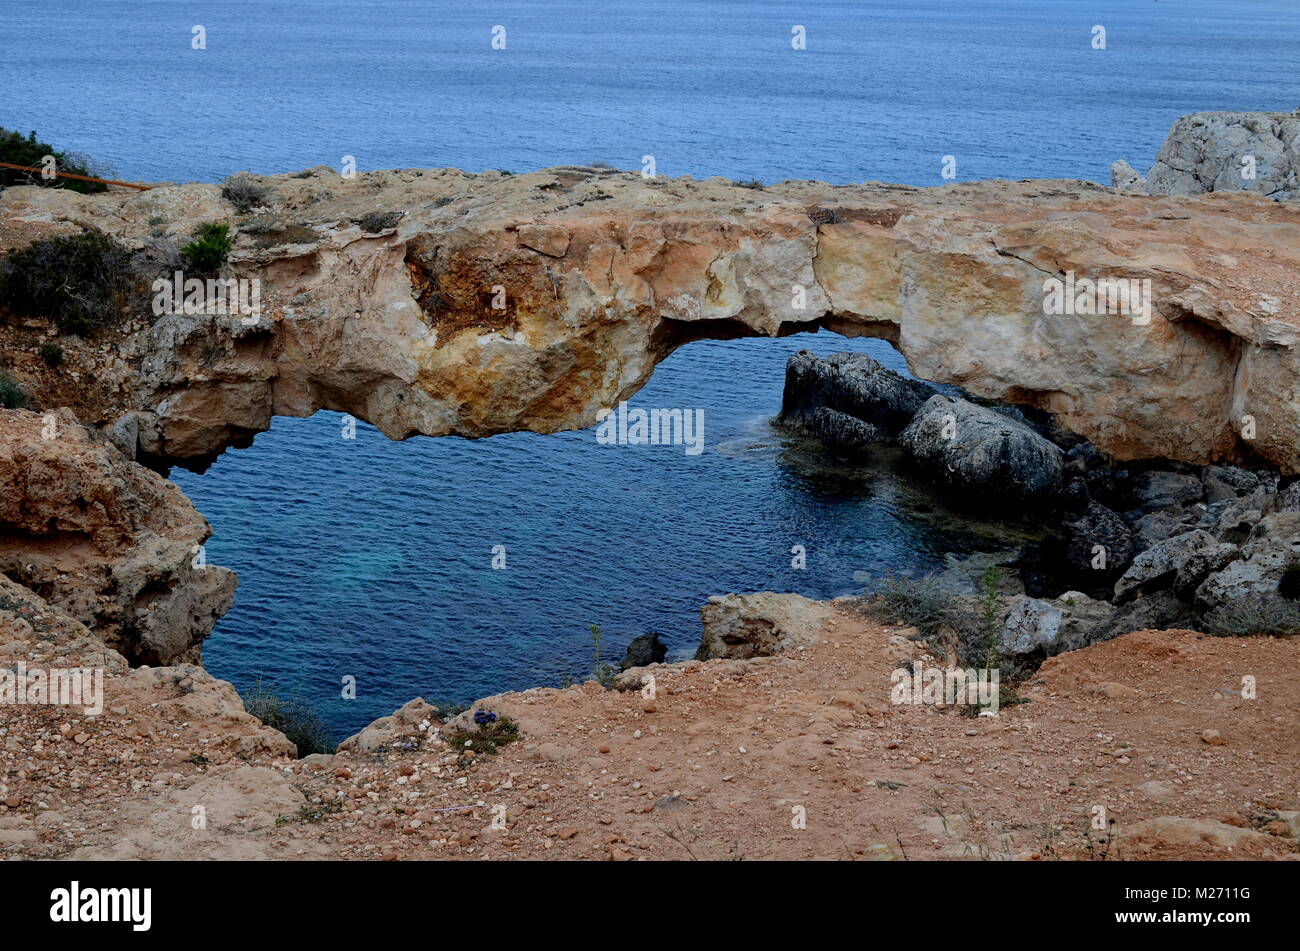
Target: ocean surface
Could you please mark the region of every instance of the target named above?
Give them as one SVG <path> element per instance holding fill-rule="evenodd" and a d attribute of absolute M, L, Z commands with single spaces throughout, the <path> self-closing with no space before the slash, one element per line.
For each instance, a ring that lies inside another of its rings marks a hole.
<path fill-rule="evenodd" d="M 500 0 L 489 5 L 403 0 L 65 0 L 56 5 L 0 0 L 0 124 L 91 155 L 133 181 L 216 181 L 241 168 L 271 174 L 355 157 L 359 169 L 448 166 L 523 171 L 555 164 L 603 162 L 635 170 L 652 154 L 659 175 L 938 184 L 944 156 L 955 156 L 957 179 L 1055 177 L 1109 181 L 1109 163 L 1123 157 L 1145 171 L 1174 119 L 1187 112 L 1221 109 L 1291 110 L 1300 105 L 1300 3 L 1295 0 L 660 0 Z M 601 626 L 606 660 L 617 661 L 632 636 L 658 630 L 681 657 L 698 643 L 698 607 L 713 593 L 772 589 L 829 597 L 858 589 L 854 574 L 930 570 L 946 553 L 997 547 L 1009 529 L 964 520 L 885 461 L 849 470 L 773 429 L 786 357 L 796 349 L 867 351 L 903 370 L 902 358 L 882 343 L 820 336 L 696 343 L 668 358 L 632 406 L 705 410 L 705 449 L 597 445 L 594 432 L 389 442 L 366 424 L 344 441 L 338 414 L 279 420 L 248 449 L 228 452 L 204 475 L 176 471 L 175 479 L 216 528 L 206 554 L 240 573 L 238 600 L 205 647 L 206 666 L 243 689 L 260 680 L 317 708 L 341 737 L 415 696 L 453 701 L 580 676 L 593 664 L 589 624 Z M 340 682 L 356 677 L 357 699 L 341 700 Z M 792 568 L 794 545 L 807 547 L 807 568 Z M 493 546 L 505 546 L 506 568 L 492 569 Z M 793 27 L 803 26 L 807 49 L 791 48 Z M 1092 48 L 1095 26 L 1106 28 L 1106 49 Z M 194 27 L 203 27 L 207 49 L 192 49 Z M 491 47 L 496 26 L 505 27 L 505 50 Z"/>

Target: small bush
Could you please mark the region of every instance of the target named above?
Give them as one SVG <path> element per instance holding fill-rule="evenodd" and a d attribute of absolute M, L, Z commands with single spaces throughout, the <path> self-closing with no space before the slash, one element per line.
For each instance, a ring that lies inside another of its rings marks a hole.
<path fill-rule="evenodd" d="M 518 725 L 511 719 L 491 711 L 481 710 L 475 712 L 474 720 L 478 728 L 475 732 L 454 729 L 444 730 L 443 739 L 456 751 L 463 754 L 476 754 L 495 755 L 500 748 L 519 738 Z"/>
<path fill-rule="evenodd" d="M 242 698 L 247 712 L 259 719 L 266 725 L 281 732 L 296 745 L 299 759 L 317 753 L 334 753 L 338 745 L 331 740 L 328 727 L 308 706 L 298 701 L 284 701 L 271 689 L 259 681 Z"/>
<path fill-rule="evenodd" d="M 28 397 L 25 391 L 13 380 L 6 374 L 0 371 L 0 408 L 9 409 L 22 409 L 28 407 Z"/>
<path fill-rule="evenodd" d="M 1206 633 L 1222 637 L 1261 635 L 1290 636 L 1300 634 L 1300 603 L 1259 594 L 1238 598 L 1206 614 L 1200 622 Z"/>
<path fill-rule="evenodd" d="M 603 686 L 608 689 L 620 671 L 617 666 L 602 661 L 601 630 L 598 625 L 592 624 L 589 629 L 593 645 L 593 667 L 590 673 L 590 679 L 595 680 Z"/>
<path fill-rule="evenodd" d="M 738 187 L 755 190 L 761 190 L 765 188 L 764 184 L 760 180 L 754 179 L 750 179 L 746 180 L 738 180 L 733 183 Z"/>
<path fill-rule="evenodd" d="M 401 211 L 391 211 L 389 212 L 376 212 L 356 221 L 364 233 L 379 233 L 394 228 L 403 215 Z"/>
<path fill-rule="evenodd" d="M 233 205 L 239 213 L 243 214 L 268 203 L 270 196 L 270 189 L 248 173 L 236 173 L 223 181 L 221 195 Z"/>
<path fill-rule="evenodd" d="M 19 316 L 53 318 L 62 334 L 84 335 L 99 327 L 117 324 L 132 298 L 141 299 L 138 277 L 132 268 L 132 255 L 114 239 L 99 232 L 90 231 L 77 235 L 48 238 L 12 252 L 0 260 L 0 305 Z"/>
<path fill-rule="evenodd" d="M 63 362 L 64 354 L 62 347 L 57 344 L 47 342 L 42 344 L 39 349 L 39 355 L 43 363 L 52 368 L 60 366 Z"/>
<path fill-rule="evenodd" d="M 46 155 L 54 155 L 57 171 L 96 177 L 106 177 L 108 170 L 100 168 L 90 159 L 76 153 L 58 151 L 46 143 L 38 141 L 34 130 L 25 137 L 16 131 L 0 128 L 0 162 L 22 165 L 29 168 L 42 167 Z M 86 193 L 106 192 L 107 186 L 100 183 L 78 181 L 61 177 L 46 181 L 37 173 L 20 171 L 16 169 L 0 168 L 0 190 L 14 185 L 35 184 Z"/>
<path fill-rule="evenodd" d="M 234 242 L 227 224 L 208 223 L 201 226 L 195 231 L 195 239 L 181 249 L 182 256 L 188 267 L 202 273 L 215 273 L 227 261 Z"/>
<path fill-rule="evenodd" d="M 830 225 L 844 223 L 846 219 L 838 209 L 831 209 L 818 207 L 809 212 L 809 216 L 814 225 Z"/>

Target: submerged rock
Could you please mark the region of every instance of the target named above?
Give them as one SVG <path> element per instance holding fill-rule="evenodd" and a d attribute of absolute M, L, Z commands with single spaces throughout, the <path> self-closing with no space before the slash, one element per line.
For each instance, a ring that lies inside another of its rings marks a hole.
<path fill-rule="evenodd" d="M 1009 416 L 962 400 L 936 394 L 925 403 L 901 434 L 899 442 L 932 480 L 962 490 L 980 493 L 974 497 L 998 504 L 1028 503 L 1042 505 L 1057 499 L 1062 489 L 1064 456 L 1059 448 L 1025 424 Z"/>
<path fill-rule="evenodd" d="M 667 654 L 667 646 L 657 633 L 647 633 L 636 638 L 631 641 L 620 664 L 620 670 L 625 671 L 634 667 L 643 667 L 651 664 L 663 662 Z"/>

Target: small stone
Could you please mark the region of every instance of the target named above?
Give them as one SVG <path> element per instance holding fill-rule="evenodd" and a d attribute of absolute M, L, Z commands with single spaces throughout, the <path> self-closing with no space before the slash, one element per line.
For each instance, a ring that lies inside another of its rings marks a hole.
<path fill-rule="evenodd" d="M 1224 745 L 1224 741 L 1219 731 L 1211 729 L 1207 729 L 1201 733 L 1201 741 L 1207 744 L 1216 746 Z"/>

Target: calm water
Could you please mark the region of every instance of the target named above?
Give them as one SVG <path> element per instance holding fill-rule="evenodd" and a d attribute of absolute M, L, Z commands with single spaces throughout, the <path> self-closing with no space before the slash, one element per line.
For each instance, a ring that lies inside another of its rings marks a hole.
<path fill-rule="evenodd" d="M 660 174 L 938 184 L 942 155 L 956 155 L 959 178 L 1069 177 L 1107 181 L 1110 161 L 1122 157 L 1145 169 L 1176 116 L 1201 109 L 1291 109 L 1300 104 L 1300 4 L 1293 0 L 903 0 L 494 2 L 490 7 L 405 0 L 223 0 L 216 2 L 69 0 L 56 6 L 0 0 L 0 123 L 91 154 L 133 180 L 215 181 L 238 169 L 277 173 L 355 156 L 360 169 L 451 165 L 472 170 L 600 161 L 631 169 L 653 154 Z M 868 350 L 902 368 L 884 344 L 820 337 L 696 344 L 668 359 L 633 405 L 705 409 L 707 451 L 696 457 L 668 447 L 599 447 L 588 433 L 388 442 L 369 426 L 344 442 L 336 414 L 278 422 L 248 450 L 229 453 L 203 476 L 177 472 L 177 480 L 217 529 L 208 555 L 240 572 L 241 592 L 205 649 L 209 668 L 243 688 L 258 676 L 319 706 L 342 735 L 416 695 L 453 700 L 560 679 L 591 666 L 588 624 L 601 624 L 613 660 L 633 635 L 658 629 L 681 655 L 698 642 L 698 606 L 713 592 L 777 589 L 826 596 L 852 590 L 854 571 L 925 570 L 943 554 L 994 543 L 884 468 L 845 472 L 772 432 L 766 421 L 778 407 L 784 359 L 795 348 Z M 338 681 L 357 676 L 359 699 L 338 701 Z M 808 546 L 807 570 L 790 568 L 793 544 Z M 807 28 L 807 50 L 790 49 L 791 26 Z M 492 546 L 506 546 L 507 569 L 490 569 Z M 1107 50 L 1090 48 L 1091 28 L 1107 27 Z M 189 48 L 194 25 L 206 28 L 207 50 Z M 491 50 L 491 29 L 506 27 L 506 50 Z"/>

